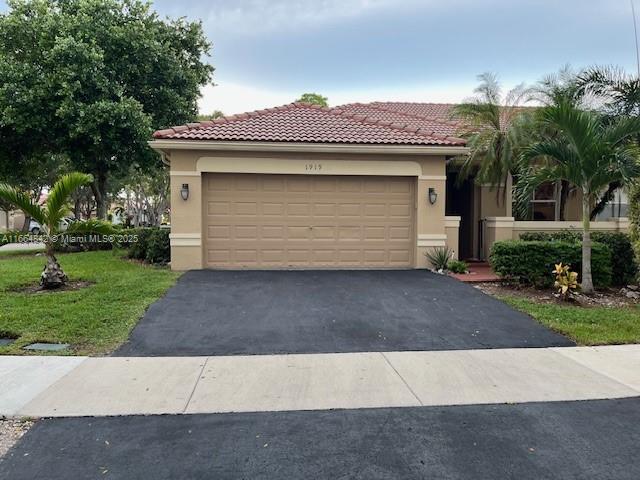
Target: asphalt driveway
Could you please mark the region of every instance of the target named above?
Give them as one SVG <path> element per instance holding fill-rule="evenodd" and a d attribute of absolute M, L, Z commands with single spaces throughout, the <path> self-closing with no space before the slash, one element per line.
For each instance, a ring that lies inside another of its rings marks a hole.
<path fill-rule="evenodd" d="M 346 479 L 387 480 L 404 479 L 480 480 L 511 479 L 527 480 L 558 479 L 640 479 L 639 443 L 640 401 L 636 398 L 622 400 L 525 404 L 292 412 L 246 413 L 200 415 L 45 419 L 38 422 L 0 463 L 0 478 L 13 479 L 169 479 Z"/>
<path fill-rule="evenodd" d="M 401 271 L 194 271 L 186 273 L 166 295 L 152 306 L 133 331 L 129 340 L 115 354 L 121 356 L 164 356 L 391 351 L 565 346 L 574 345 L 568 339 L 545 328 L 527 316 L 467 285 L 450 278 L 419 270 Z"/>

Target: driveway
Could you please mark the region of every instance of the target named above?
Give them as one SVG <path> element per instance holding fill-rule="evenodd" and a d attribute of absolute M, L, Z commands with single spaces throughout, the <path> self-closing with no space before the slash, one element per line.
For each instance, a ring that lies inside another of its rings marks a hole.
<path fill-rule="evenodd" d="M 623 400 L 435 407 L 293 412 L 243 413 L 208 415 L 104 417 L 98 418 L 43 419 L 34 426 L 0 464 L 0 478 L 16 480 L 29 479 L 201 479 L 342 479 L 391 480 L 399 479 L 486 480 L 599 479 L 634 480 L 640 478 L 639 442 L 640 400 L 633 398 Z"/>
<path fill-rule="evenodd" d="M 169 356 L 297 353 L 360 352 L 566 346 L 574 345 L 568 339 L 545 328 L 527 316 L 467 285 L 450 278 L 419 270 L 393 271 L 205 271 L 187 272 L 168 293 L 151 307 L 133 331 L 129 340 L 115 354 L 119 356 Z"/>

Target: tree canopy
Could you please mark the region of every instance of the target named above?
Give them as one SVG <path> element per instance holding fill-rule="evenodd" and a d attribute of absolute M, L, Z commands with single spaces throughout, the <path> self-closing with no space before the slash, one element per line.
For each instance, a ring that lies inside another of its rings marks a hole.
<path fill-rule="evenodd" d="M 210 80 L 213 70 L 203 59 L 211 50 L 200 23 L 160 18 L 147 3 L 137 0 L 8 0 L 9 10 L 0 16 L 0 131 L 2 142 L 0 162 L 16 164 L 16 168 L 40 154 L 67 154 L 71 168 L 93 174 L 92 188 L 96 197 L 99 217 L 105 217 L 108 178 L 126 175 L 132 163 L 143 164 L 158 160 L 146 146 L 152 130 L 189 121 L 196 116 L 200 87 Z"/>
<path fill-rule="evenodd" d="M 328 98 L 316 93 L 305 93 L 296 101 L 307 103 L 319 105 L 324 107 L 328 107 Z"/>

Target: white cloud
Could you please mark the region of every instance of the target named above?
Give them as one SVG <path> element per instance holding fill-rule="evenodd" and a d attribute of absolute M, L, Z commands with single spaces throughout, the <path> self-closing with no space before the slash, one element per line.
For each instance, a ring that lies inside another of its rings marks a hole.
<path fill-rule="evenodd" d="M 471 95 L 476 84 L 472 83 L 462 84 L 434 84 L 416 85 L 408 87 L 363 89 L 353 90 L 322 90 L 317 92 L 328 97 L 331 106 L 354 102 L 391 101 L 448 103 L 460 102 Z M 220 81 L 219 85 L 205 87 L 202 91 L 202 97 L 199 103 L 200 112 L 206 114 L 220 109 L 227 115 L 282 105 L 292 102 L 305 92 L 299 91 L 278 91 L 254 86 Z M 504 85 L 505 91 L 515 85 Z"/>
<path fill-rule="evenodd" d="M 206 114 L 212 113 L 215 110 L 220 110 L 227 115 L 244 112 L 281 105 L 292 102 L 297 98 L 296 94 L 292 94 L 285 92 L 278 92 L 251 86 L 224 82 L 220 82 L 217 86 L 207 85 L 201 91 L 202 97 L 199 102 L 199 109 L 201 113 Z"/>

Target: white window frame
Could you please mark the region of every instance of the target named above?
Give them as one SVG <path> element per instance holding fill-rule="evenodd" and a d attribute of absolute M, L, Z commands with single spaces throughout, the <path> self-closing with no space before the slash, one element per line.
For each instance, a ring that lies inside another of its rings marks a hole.
<path fill-rule="evenodd" d="M 532 193 L 532 197 L 530 201 L 531 204 L 554 204 L 554 217 L 553 221 L 558 221 L 560 217 L 560 204 L 559 197 L 560 199 L 561 182 L 555 182 L 554 188 L 553 199 L 536 199 L 535 196 L 536 192 L 535 191 Z M 537 221 L 533 217 L 532 220 Z"/>

